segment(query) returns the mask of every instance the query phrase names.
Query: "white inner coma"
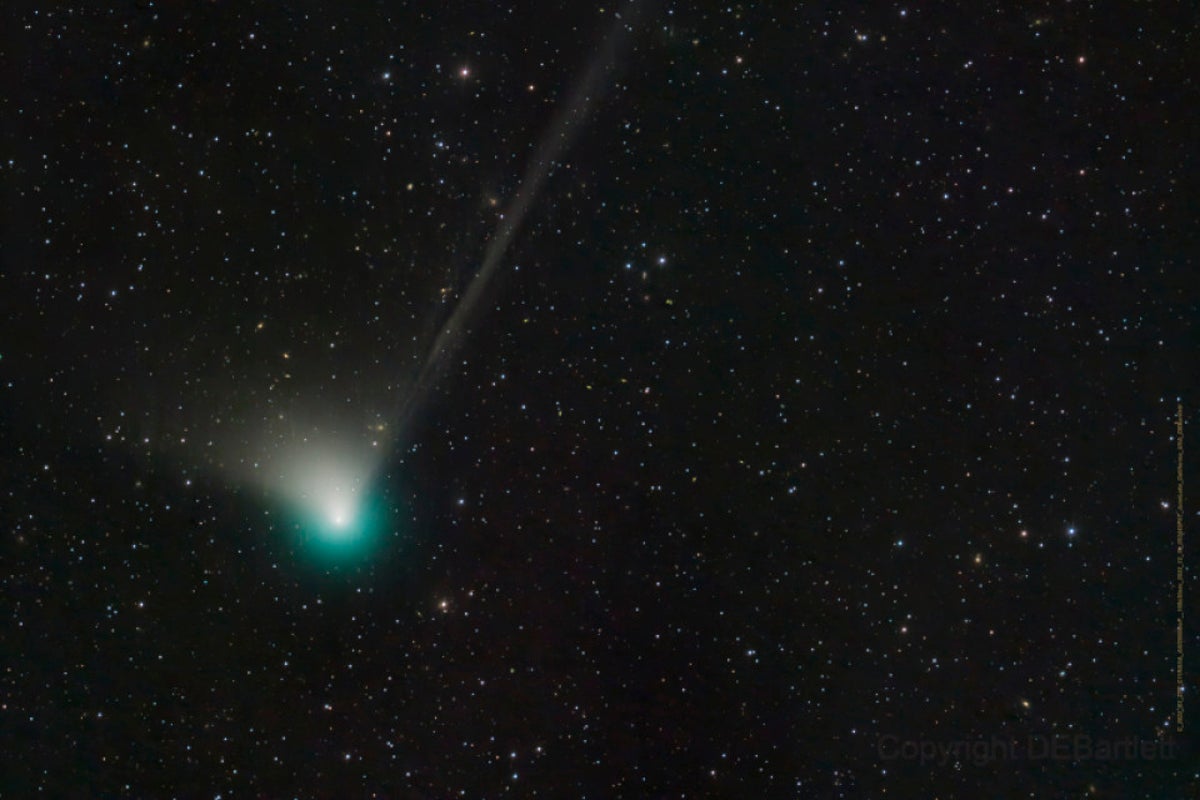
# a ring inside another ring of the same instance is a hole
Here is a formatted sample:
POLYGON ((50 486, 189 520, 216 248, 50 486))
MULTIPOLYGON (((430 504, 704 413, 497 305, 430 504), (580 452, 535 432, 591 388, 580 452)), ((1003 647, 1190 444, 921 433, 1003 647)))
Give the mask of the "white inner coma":
POLYGON ((323 466, 313 468, 313 481, 306 492, 308 502, 316 512, 322 515, 327 523, 336 529, 344 531, 352 525, 355 519, 359 498, 360 481, 353 475, 323 466))
POLYGON ((318 447, 299 448, 285 460, 277 477, 281 490, 299 506, 327 526, 329 535, 350 534, 359 515, 363 492, 369 478, 370 464, 329 447, 318 447))
POLYGON ((345 528, 350 526, 354 519, 353 507, 349 501, 338 498, 329 504, 327 514, 328 520, 334 527, 341 528, 345 528))

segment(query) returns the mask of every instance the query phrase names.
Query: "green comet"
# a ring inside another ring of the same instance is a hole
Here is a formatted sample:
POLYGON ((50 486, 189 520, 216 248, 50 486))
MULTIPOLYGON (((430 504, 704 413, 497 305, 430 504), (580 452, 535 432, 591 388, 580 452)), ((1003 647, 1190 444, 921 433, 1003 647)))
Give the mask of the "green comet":
POLYGON ((275 453, 260 474, 264 486, 283 508, 284 529, 292 540, 290 546, 302 560, 314 562, 322 568, 355 565, 375 555, 383 543, 383 532, 391 522, 385 487, 378 472, 378 453, 365 443, 328 436, 320 438, 315 435, 275 453))
POLYGON ((389 517, 387 504, 381 495, 374 494, 354 499, 322 506, 303 504, 292 507, 289 527, 293 532, 300 548, 308 555, 327 566, 351 565, 370 558, 379 546, 383 531, 387 529, 389 517))

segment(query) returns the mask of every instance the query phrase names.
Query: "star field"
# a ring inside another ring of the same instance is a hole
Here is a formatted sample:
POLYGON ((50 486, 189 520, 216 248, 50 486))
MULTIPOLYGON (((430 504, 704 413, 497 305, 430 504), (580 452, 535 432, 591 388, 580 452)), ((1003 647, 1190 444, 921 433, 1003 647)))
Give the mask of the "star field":
POLYGON ((0 617, 0 795, 19 797, 557 798, 1200 797, 1192 718, 1179 715, 1200 651, 1191 615, 1177 634, 1179 587, 1190 615, 1195 573, 1186 487, 1194 483, 1196 390, 1197 242, 1195 14, 1184 4, 673 3, 581 4, 176 4, 144 1, 94 6, 24 2, 5 9, 0 237, 0 520, 3 524, 0 617), (1038 756, 1029 748, 1055 738, 1146 742, 1155 754, 1038 756), (999 741, 1021 747, 986 759, 950 745, 999 741))

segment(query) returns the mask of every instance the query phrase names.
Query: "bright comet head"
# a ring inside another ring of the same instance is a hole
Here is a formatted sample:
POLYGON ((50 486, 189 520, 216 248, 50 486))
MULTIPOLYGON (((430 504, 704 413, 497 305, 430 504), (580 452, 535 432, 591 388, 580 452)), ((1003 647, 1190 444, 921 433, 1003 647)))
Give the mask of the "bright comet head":
POLYGON ((330 496, 319 503, 320 509, 329 528, 329 536, 341 538, 353 534, 360 516, 359 511, 361 500, 357 492, 340 492, 335 489, 330 496))
POLYGON ((356 517, 354 501, 350 498, 336 497, 331 500, 322 504, 326 521, 334 532, 344 535, 352 531, 356 517))
POLYGON ((378 503, 370 498, 376 460, 371 453, 326 442, 318 443, 309 441, 287 449, 272 471, 268 487, 279 495, 291 509, 295 527, 305 547, 312 550, 323 560, 341 561, 365 555, 380 523, 378 503))

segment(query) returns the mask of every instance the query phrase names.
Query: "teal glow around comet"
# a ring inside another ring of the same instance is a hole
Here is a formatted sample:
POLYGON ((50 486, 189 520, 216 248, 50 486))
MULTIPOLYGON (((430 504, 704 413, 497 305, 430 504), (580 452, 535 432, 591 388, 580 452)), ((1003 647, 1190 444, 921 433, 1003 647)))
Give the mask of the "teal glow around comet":
POLYGON ((279 449, 261 471, 264 486, 282 510, 285 531, 292 541, 287 545, 304 558, 322 567, 330 567, 360 563, 375 556, 381 550, 392 522, 388 504, 380 482, 378 449, 373 442, 354 441, 351 437, 319 436, 314 434, 295 444, 279 449))
POLYGON ((289 508, 287 517, 289 530, 303 554, 326 566, 349 565, 372 558, 378 551, 393 521, 386 500, 382 494, 369 492, 351 502, 328 506, 302 504, 289 508))

